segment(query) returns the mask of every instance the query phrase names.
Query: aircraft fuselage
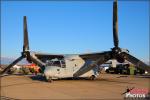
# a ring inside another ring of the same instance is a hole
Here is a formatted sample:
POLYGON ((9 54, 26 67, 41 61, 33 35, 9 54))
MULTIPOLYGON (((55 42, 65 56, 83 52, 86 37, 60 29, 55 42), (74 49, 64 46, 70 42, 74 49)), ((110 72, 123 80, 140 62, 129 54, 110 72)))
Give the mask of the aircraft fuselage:
POLYGON ((67 78, 82 77, 93 77, 91 76, 97 77, 99 74, 99 67, 97 66, 95 67, 91 70, 87 72, 82 75, 77 76, 79 75, 74 76, 74 74, 76 74, 78 70, 84 67, 88 67, 88 63, 89 64, 93 61, 88 61, 84 60, 80 57, 77 55, 71 55, 69 56, 65 56, 64 59, 59 60, 55 59, 50 61, 49 63, 47 60, 47 65, 44 71, 44 74, 47 80, 52 79, 67 78))

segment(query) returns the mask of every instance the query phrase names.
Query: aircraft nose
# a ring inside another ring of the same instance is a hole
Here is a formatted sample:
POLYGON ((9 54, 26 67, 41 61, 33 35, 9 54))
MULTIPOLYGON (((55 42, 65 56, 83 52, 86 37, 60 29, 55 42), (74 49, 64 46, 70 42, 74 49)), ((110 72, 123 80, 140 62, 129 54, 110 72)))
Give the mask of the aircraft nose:
POLYGON ((51 68, 46 67, 44 71, 45 76, 47 77, 51 76, 51 68))
POLYGON ((44 74, 47 79, 49 79, 50 76, 51 78, 55 76, 55 72, 53 67, 46 67, 44 71, 44 74))
POLYGON ((47 75, 51 73, 52 72, 48 69, 45 69, 44 72, 45 75, 47 75))

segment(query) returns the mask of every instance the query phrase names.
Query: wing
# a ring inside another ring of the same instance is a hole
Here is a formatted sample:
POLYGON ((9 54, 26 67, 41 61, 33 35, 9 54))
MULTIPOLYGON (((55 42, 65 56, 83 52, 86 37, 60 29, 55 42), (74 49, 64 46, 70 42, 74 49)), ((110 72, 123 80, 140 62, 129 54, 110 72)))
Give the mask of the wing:
POLYGON ((137 58, 127 53, 123 53, 126 55, 126 60, 127 60, 133 64, 136 65, 134 66, 144 70, 148 71, 150 74, 150 66, 146 64, 137 58))
POLYGON ((95 61, 104 55, 106 55, 107 54, 108 56, 108 52, 110 56, 111 51, 104 51, 106 52, 102 52, 90 53, 82 54, 78 55, 83 59, 86 60, 90 60, 95 61))
POLYGON ((72 76, 77 77, 89 71, 95 67, 95 66, 100 65, 106 62, 111 59, 111 51, 105 51, 107 52, 95 53, 87 54, 83 54, 79 55, 82 59, 87 60, 92 60, 93 62, 87 65, 85 65, 82 67, 75 73, 74 74, 74 75, 72 76))
POLYGON ((64 55, 58 54, 48 54, 44 53, 46 54, 42 53, 35 53, 34 55, 44 63, 47 61, 45 60, 49 60, 57 58, 58 59, 64 59, 64 55))

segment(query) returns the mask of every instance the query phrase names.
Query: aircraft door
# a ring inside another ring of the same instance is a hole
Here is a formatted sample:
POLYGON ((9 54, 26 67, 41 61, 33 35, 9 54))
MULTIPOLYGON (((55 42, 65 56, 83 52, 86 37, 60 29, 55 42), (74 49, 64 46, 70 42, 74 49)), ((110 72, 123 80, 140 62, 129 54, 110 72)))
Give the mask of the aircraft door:
POLYGON ((75 63, 73 67, 73 72, 76 72, 77 68, 77 64, 75 63))
POLYGON ((61 60, 60 63, 61 64, 60 73, 61 78, 64 78, 66 75, 66 65, 64 60, 61 60))
POLYGON ((60 67, 58 67, 57 70, 57 75, 59 76, 61 72, 60 69, 60 67))
POLYGON ((54 61, 52 65, 55 66, 55 71, 56 71, 55 75, 56 77, 60 77, 61 71, 61 64, 59 60, 58 61, 54 61))

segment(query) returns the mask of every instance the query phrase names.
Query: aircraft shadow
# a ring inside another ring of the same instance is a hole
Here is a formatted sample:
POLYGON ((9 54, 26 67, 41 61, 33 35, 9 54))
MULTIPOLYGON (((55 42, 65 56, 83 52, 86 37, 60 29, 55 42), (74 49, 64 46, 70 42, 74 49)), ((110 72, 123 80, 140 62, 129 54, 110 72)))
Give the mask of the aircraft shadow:
MULTIPOLYGON (((116 83, 121 83, 132 84, 136 84, 132 82, 122 81, 116 80, 102 79, 104 78, 100 79, 91 80, 88 78, 83 78, 79 77, 81 78, 64 78, 53 80, 56 81, 73 81, 74 80, 79 81, 83 81, 96 82, 103 82, 116 83)), ((44 76, 40 75, 35 75, 37 76, 31 76, 29 77, 33 80, 40 81, 47 82, 46 78, 44 76)))
MULTIPOLYGON (((29 77, 33 80, 41 81, 45 81, 46 82, 47 81, 45 77, 41 75, 37 75, 35 76, 31 76, 29 77)), ((87 78, 74 78, 71 77, 67 78, 56 79, 53 81, 66 80, 90 80, 87 78)))
POLYGON ((33 80, 41 81, 46 82, 47 81, 45 77, 41 75, 32 75, 34 76, 29 76, 29 78, 31 78, 33 80))
MULTIPOLYGON (((64 78, 53 80, 56 81, 73 81, 74 80, 79 81, 83 81, 96 82, 107 82, 111 83, 109 82, 113 83, 111 82, 116 83, 123 83, 132 84, 136 84, 134 83, 125 81, 115 80, 106 79, 102 78, 100 79, 90 80, 89 78, 85 78, 77 77, 79 78, 74 78, 70 77, 72 78, 64 78)), ((33 80, 34 81, 35 81, 38 82, 36 81, 47 82, 46 78, 44 76, 40 75, 23 75, 21 76, 26 76, 33 80)), ((25 84, 31 84, 36 82, 28 82, 29 83, 21 83, 22 85, 25 84)), ((12 84, 12 86, 15 85, 19 85, 20 83, 16 84, 12 84)), ((3 86, 6 87, 8 86, 3 86)), ((9 86, 11 86, 10 84, 9 86)), ((20 74, 19 75, 20 77, 20 74)))

